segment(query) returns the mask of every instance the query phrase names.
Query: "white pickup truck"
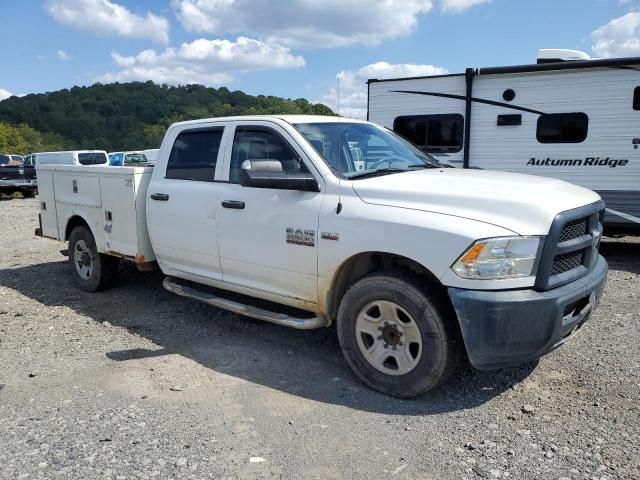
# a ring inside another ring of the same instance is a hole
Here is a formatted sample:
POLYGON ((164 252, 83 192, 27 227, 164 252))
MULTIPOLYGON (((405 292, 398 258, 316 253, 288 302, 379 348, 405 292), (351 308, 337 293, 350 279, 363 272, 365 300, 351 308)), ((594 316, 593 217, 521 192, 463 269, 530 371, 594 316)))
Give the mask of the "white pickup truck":
POLYGON ((86 291, 102 290, 114 284, 119 258, 136 262, 141 270, 158 266, 165 275, 165 289, 255 318, 300 329, 326 327, 335 322, 342 350, 353 371, 370 387, 396 397, 415 397, 438 385, 465 354, 476 369, 491 369, 530 361, 558 347, 582 327, 597 304, 604 289, 608 267, 598 250, 605 204, 593 191, 552 179, 498 172, 447 168, 390 131, 371 123, 332 117, 292 116, 258 116, 209 119, 177 123, 168 128, 154 168, 38 165, 41 207, 39 235, 69 242, 69 264, 77 284, 86 291))

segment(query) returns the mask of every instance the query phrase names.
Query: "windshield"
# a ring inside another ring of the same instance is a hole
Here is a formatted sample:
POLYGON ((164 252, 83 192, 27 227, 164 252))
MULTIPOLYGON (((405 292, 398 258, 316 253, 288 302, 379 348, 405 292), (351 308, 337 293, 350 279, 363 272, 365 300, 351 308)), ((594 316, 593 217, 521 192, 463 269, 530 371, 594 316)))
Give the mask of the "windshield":
POLYGON ((327 164, 336 174, 348 179, 362 178, 366 176, 400 172, 422 168, 437 168, 442 166, 432 157, 419 150, 408 142, 392 132, 377 126, 364 123, 333 122, 323 123, 294 124, 294 127, 305 137, 324 159, 327 164))

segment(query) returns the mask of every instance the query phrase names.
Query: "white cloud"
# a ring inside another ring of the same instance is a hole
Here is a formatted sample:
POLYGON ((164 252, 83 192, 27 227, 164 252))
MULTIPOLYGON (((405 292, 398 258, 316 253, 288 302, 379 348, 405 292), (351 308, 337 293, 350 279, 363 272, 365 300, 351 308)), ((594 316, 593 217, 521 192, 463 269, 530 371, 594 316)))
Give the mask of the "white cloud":
POLYGON ((106 0, 46 0, 46 10, 57 21, 73 28, 86 30, 103 35, 116 35, 135 38, 147 38, 157 42, 168 43, 169 39, 169 23, 166 18, 147 12, 144 16, 133 13, 122 5, 106 0))
POLYGON ((377 45, 383 40, 409 34, 417 27, 419 16, 427 13, 433 8, 432 0, 386 0, 382 1, 360 0, 293 0, 285 1, 263 0, 172 0, 171 4, 178 18, 187 30, 217 34, 238 33, 255 35, 273 42, 292 47, 338 47, 356 44, 377 45))
POLYGON ((440 7, 442 11, 447 12, 458 13, 468 9, 474 6, 479 5, 484 3, 488 3, 492 0, 440 0, 440 7))
POLYGON ((5 89, 0 88, 0 101, 4 100, 14 95, 13 93, 5 89))
POLYGON ((445 68, 424 64, 391 64, 383 61, 367 65, 355 71, 341 71, 336 76, 336 85, 317 101, 325 104, 341 115, 356 118, 366 118, 367 90, 366 81, 370 79, 398 78, 403 77, 439 75, 448 73, 445 68))
POLYGON ((59 59, 65 61, 69 60, 70 58, 70 56, 63 50, 57 50, 56 54, 59 59))
POLYGON ((184 43, 178 48, 168 48, 159 54, 153 50, 145 50, 134 56, 124 56, 114 52, 112 57, 121 70, 117 72, 107 73, 97 79, 102 82, 145 80, 152 80, 157 83, 180 84, 198 83, 210 86, 224 84, 232 81, 234 73, 271 69, 287 69, 304 67, 304 58, 293 55, 288 48, 278 45, 244 37, 239 37, 234 41, 219 39, 198 39, 190 43, 184 43))
POLYGON ((594 42, 592 46, 593 51, 600 57, 619 57, 640 55, 640 12, 632 11, 621 17, 615 18, 605 25, 595 30, 591 35, 594 42))

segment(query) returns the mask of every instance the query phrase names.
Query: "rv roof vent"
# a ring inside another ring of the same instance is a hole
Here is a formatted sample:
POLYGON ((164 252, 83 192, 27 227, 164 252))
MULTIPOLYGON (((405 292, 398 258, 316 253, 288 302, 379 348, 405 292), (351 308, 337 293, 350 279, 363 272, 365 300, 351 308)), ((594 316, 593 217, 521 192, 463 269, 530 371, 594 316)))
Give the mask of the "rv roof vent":
POLYGON ((561 62, 568 61, 589 60, 592 58, 586 53, 578 50, 562 49, 541 49, 538 51, 537 62, 539 64, 561 62))

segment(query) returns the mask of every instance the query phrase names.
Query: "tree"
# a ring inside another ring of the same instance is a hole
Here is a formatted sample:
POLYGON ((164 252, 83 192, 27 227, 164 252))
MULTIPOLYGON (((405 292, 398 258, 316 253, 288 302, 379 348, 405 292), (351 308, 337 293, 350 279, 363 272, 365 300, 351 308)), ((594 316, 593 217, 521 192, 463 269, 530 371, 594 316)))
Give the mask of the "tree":
POLYGON ((177 87, 146 82, 102 84, 98 83, 89 87, 79 87, 41 94, 33 94, 22 97, 12 97, 0 102, 0 121, 15 126, 28 143, 28 151, 89 148, 111 150, 131 150, 158 147, 168 126, 173 122, 191 119, 248 114, 312 114, 335 115, 329 108, 321 104, 311 104, 305 99, 292 100, 273 96, 252 96, 240 91, 231 91, 226 88, 208 88, 201 85, 189 85, 177 87))
POLYGON ((6 123, 0 123, 0 153, 5 154, 23 154, 28 152, 29 148, 29 144, 18 129, 6 123))

